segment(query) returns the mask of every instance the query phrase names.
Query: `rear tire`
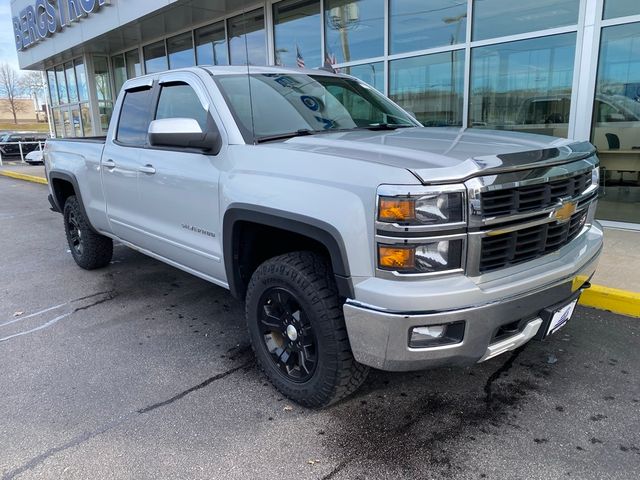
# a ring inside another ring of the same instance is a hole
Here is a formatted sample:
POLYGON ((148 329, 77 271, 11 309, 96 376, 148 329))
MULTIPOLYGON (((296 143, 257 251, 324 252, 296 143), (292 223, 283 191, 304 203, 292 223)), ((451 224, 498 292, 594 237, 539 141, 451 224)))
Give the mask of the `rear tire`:
POLYGON ((109 264, 112 258, 113 250, 113 243, 111 239, 95 232, 90 226, 89 222, 82 209, 76 196, 73 195, 68 197, 64 205, 63 213, 65 230, 66 236, 71 253, 78 266, 85 269, 90 270, 104 267, 109 264))
POLYGON ((259 366, 277 389, 291 400, 308 407, 323 407, 338 401, 354 392, 366 379, 369 368, 355 361, 351 349, 346 329, 342 308, 331 269, 323 256, 310 252, 293 252, 270 259, 259 266, 251 278, 246 297, 246 316, 251 343, 259 366))

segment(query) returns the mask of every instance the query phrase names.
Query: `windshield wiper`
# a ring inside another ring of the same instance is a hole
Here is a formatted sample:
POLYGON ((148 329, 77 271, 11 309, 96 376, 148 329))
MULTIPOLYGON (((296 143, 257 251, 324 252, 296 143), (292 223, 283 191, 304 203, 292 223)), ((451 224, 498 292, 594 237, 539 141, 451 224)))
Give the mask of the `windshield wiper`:
POLYGON ((316 132, 308 129, 299 129, 294 132, 289 132, 278 134, 256 137, 255 141, 258 143, 277 140, 286 139, 302 136, 312 135, 316 132))
POLYGON ((415 125, 407 124, 399 124, 379 123, 373 123, 361 128, 371 130, 394 130, 398 128, 404 128, 415 127, 415 125))

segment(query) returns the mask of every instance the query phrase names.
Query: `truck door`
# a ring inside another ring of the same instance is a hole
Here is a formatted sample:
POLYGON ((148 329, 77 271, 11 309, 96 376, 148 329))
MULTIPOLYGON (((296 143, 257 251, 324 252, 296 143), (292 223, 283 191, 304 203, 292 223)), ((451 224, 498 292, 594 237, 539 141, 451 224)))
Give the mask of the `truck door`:
POLYGON ((136 207, 139 200, 138 187, 138 171, 141 164, 141 155, 147 143, 148 126, 152 115, 152 82, 146 79, 144 84, 129 86, 124 94, 118 119, 111 120, 116 126, 107 138, 100 165, 103 186, 106 202, 106 212, 112 231, 122 239, 140 246, 147 238, 140 229, 142 211, 136 207))
MULTIPOLYGON (((194 150, 166 147, 158 148, 148 147, 138 175, 139 201, 141 227, 147 235, 145 247, 151 251, 215 281, 225 278, 222 263, 218 191, 219 169, 225 150, 214 156, 194 150)), ((154 119, 189 118, 197 120, 203 130, 207 129, 207 117, 211 103, 206 88, 197 77, 186 72, 177 72, 163 75, 160 80, 154 119)))

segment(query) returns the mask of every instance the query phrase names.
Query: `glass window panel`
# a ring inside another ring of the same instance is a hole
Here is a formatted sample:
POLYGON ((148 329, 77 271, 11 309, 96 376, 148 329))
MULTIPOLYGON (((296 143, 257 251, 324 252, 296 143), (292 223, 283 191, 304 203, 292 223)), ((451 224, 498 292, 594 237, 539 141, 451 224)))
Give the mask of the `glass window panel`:
POLYGON ((464 50, 454 51, 390 61, 390 98, 410 112, 425 126, 452 126, 462 125, 462 116, 464 73, 464 50))
POLYGON ((195 53, 193 47, 192 32, 188 32, 167 39, 167 45, 169 65, 169 69, 174 69, 187 67, 195 65, 195 53))
POLYGON ((75 66, 75 71, 76 75, 77 85, 79 96, 80 101, 88 101, 88 88, 86 70, 84 65, 83 60, 79 59, 74 62, 75 66))
POLYGON ((55 71, 53 70, 47 70, 47 80, 51 103, 54 106, 59 104, 56 82, 55 71))
POLYGON ((470 103, 469 108, 470 126, 481 127, 489 127, 566 137, 568 128, 576 38, 576 33, 565 34, 475 48, 472 50, 470 103))
POLYGON ((109 125, 113 111, 113 103, 109 101, 105 102, 101 101, 98 104, 99 113, 100 121, 100 126, 104 134, 108 131, 109 125))
POLYGON ((197 120, 203 131, 207 129, 207 114, 193 88, 185 84, 177 84, 163 87, 159 98, 156 114, 156 119, 171 118, 191 118, 197 120))
POLYGON ((81 115, 84 134, 86 136, 90 136, 94 134, 92 127, 93 122, 92 121, 91 112, 88 104, 84 103, 80 105, 80 111, 81 115))
POLYGON ((126 78, 129 79, 137 77, 142 75, 142 71, 139 53, 139 49, 135 49, 129 51, 125 53, 126 67, 126 78))
POLYGON ((427 2, 423 0, 390 0, 390 53, 395 53, 419 50, 464 42, 466 35, 467 0, 432 0, 427 2))
POLYGON ((325 35, 327 62, 332 64, 384 55, 384 0, 326 0, 324 4, 325 12, 325 35))
POLYGON ((230 54, 230 63, 236 65, 243 65, 247 64, 247 50, 248 52, 248 63, 251 65, 264 65, 266 62, 266 49, 264 23, 264 13, 262 8, 248 13, 234 17, 228 20, 228 27, 230 54))
POLYGON ((107 57, 99 56, 93 56, 94 70, 94 76, 98 100, 111 100, 111 90, 107 57))
POLYGON ((130 145, 142 145, 146 143, 147 134, 149 122, 152 97, 152 89, 144 89, 126 92, 122 106, 116 136, 117 140, 130 145))
POLYGON ((82 131, 82 127, 79 108, 76 106, 71 109, 71 120, 73 136, 78 137, 82 137, 83 135, 82 131))
POLYGON ((321 52, 320 11, 320 0, 288 0, 273 5, 274 16, 275 64, 288 67, 309 68, 322 66, 321 52))
POLYGON ((69 62, 64 65, 69 97, 69 101, 72 103, 78 102, 78 92, 75 75, 74 69, 73 62, 69 62))
POLYGON ((199 65, 228 65, 228 54, 224 23, 223 21, 197 29, 194 33, 195 37, 197 61, 199 65))
POLYGON ((69 102, 68 98, 66 82, 64 71, 62 65, 55 67, 56 79, 58 95, 61 105, 69 102))
POLYGON ((507 0, 475 0, 473 8, 473 25, 472 34, 473 40, 492 38, 557 27, 577 24, 580 0, 538 0, 534 2, 507 0))
POLYGON ((126 71, 124 55, 120 54, 112 57, 112 63, 114 75, 114 80, 115 88, 116 92, 119 92, 122 86, 127 79, 126 76, 126 71))
POLYGON ((68 107, 61 109, 63 127, 64 129, 64 137, 66 138, 75 136, 74 135, 72 124, 68 107))
POLYGON ((64 126, 62 122, 62 116, 61 112, 59 108, 54 108, 52 112, 53 112, 54 125, 56 134, 56 136, 61 137, 65 137, 65 133, 64 126))
POLYGON ((347 74, 352 75, 358 78, 372 86, 382 93, 384 90, 384 62, 377 62, 368 64, 346 67, 340 70, 347 74))
POLYGON ((146 73, 154 73, 163 71, 168 69, 168 66, 164 41, 160 41, 143 47, 143 51, 146 73))
POLYGON ((605 0, 604 9, 604 18, 607 19, 640 14, 640 0, 605 0))
POLYGON ((640 223, 640 22, 603 28, 602 32, 593 116, 591 141, 598 148, 606 194, 599 201, 597 213, 598 218, 617 221, 640 223))

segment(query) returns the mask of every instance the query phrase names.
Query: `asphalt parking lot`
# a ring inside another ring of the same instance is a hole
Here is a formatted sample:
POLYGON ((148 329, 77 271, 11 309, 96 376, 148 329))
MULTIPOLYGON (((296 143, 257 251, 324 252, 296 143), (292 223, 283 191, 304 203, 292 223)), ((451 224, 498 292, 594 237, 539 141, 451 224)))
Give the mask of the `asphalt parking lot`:
POLYGON ((640 320, 579 307, 572 321, 550 341, 538 342, 469 369, 444 369, 403 374, 373 372, 358 394, 326 410, 307 411, 280 396, 255 368, 243 323, 243 306, 222 289, 118 245, 111 266, 91 273, 77 268, 67 250, 60 215, 49 211, 45 186, 0 177, 0 477, 5 478, 177 478, 200 479, 222 478, 377 479, 399 478, 510 479, 640 479, 640 320))

